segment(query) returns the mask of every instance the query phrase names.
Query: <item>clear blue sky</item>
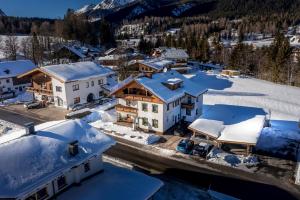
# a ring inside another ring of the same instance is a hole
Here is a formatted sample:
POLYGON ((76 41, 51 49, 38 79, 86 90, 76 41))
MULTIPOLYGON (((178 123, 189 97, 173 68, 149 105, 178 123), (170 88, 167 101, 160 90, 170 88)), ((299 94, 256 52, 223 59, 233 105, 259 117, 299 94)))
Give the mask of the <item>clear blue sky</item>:
POLYGON ((92 3, 98 3, 102 0, 0 0, 0 9, 4 11, 8 16, 34 17, 54 18, 63 17, 63 16, 68 8, 76 9, 80 8, 84 5, 92 3))

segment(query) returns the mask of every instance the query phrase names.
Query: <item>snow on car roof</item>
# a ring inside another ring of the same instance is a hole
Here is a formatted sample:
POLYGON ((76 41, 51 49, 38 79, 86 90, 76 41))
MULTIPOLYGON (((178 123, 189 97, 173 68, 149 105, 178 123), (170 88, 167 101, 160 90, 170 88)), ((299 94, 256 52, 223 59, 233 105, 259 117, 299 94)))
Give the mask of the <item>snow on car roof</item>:
POLYGON ((0 144, 0 150, 1 154, 0 159, 0 198, 16 197, 29 191, 38 185, 44 184, 58 175, 62 171, 70 168, 79 164, 92 156, 100 154, 115 144, 114 140, 82 121, 78 120, 70 120, 68 121, 60 121, 47 123, 36 126, 36 131, 34 135, 29 135, 25 136, 25 131, 24 129, 12 134, 23 136, 0 144), (79 154, 73 157, 70 157, 67 151, 69 143, 76 140, 79 141, 79 154))
POLYGON ((114 73, 111 69, 104 67, 93 62, 87 61, 89 62, 81 62, 66 64, 53 65, 42 67, 41 70, 62 80, 65 82, 71 81, 82 80, 91 78, 96 77, 112 74, 114 73))
POLYGON ((6 78, 15 77, 22 74, 32 70, 37 67, 36 66, 32 61, 28 60, 19 60, 15 61, 8 61, 0 62, 0 78, 6 78))
POLYGON ((80 187, 72 188, 67 191, 61 195, 56 198, 59 200, 81 200, 84 196, 84 199, 93 200, 98 200, 100 196, 102 199, 127 199, 134 200, 149 199, 163 186, 163 182, 158 179, 145 175, 139 172, 133 171, 123 168, 115 166, 109 163, 104 163, 104 172, 82 183, 80 187))
POLYGON ((203 115, 198 119, 193 122, 189 127, 191 129, 217 139, 217 141, 224 142, 238 143, 247 144, 256 144, 259 136, 261 132, 264 127, 267 113, 263 109, 241 106, 226 105, 220 104, 216 104, 214 105, 205 105, 203 115))
POLYGON ((200 84, 196 84, 183 76, 183 75, 173 70, 171 70, 166 72, 162 73, 153 74, 152 78, 144 77, 137 78, 136 81, 142 85, 155 95, 165 102, 168 103, 174 101, 179 98, 185 96, 183 95, 188 94, 192 96, 197 97, 207 91, 207 89, 200 84), (169 79, 177 80, 181 79, 183 83, 182 86, 175 90, 172 90, 167 87, 162 83, 167 83, 169 79))

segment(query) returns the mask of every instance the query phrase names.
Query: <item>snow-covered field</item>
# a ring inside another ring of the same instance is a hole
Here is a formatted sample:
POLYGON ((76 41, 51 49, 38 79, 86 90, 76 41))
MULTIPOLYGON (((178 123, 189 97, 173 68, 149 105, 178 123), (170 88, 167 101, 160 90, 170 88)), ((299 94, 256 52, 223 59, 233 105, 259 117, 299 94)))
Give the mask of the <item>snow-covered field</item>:
POLYGON ((300 118, 300 88, 276 84, 266 81, 250 78, 229 78, 219 77, 215 75, 209 75, 203 72, 198 72, 187 75, 191 80, 203 85, 209 89, 208 93, 204 97, 204 105, 224 104, 260 108, 271 111, 271 120, 279 120, 298 121, 300 118))

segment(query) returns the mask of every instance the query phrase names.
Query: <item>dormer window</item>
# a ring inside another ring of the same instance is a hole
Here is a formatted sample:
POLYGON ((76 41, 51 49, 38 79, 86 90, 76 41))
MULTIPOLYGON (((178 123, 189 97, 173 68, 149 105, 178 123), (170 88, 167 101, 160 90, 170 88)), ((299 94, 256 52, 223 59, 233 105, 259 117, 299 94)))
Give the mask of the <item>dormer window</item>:
POLYGON ((177 78, 172 78, 162 83, 162 84, 171 90, 175 90, 181 87, 182 87, 183 81, 181 79, 177 78))

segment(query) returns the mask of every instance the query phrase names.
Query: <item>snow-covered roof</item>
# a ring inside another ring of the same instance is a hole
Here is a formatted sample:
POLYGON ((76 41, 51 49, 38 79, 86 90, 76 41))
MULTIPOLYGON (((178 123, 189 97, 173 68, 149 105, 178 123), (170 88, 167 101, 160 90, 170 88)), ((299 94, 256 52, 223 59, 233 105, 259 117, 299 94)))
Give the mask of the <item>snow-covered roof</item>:
POLYGON ((253 145, 257 143, 258 138, 265 124, 266 116, 267 113, 262 109, 240 106, 235 106, 219 104, 214 105, 205 105, 203 115, 192 123, 189 128, 195 131, 209 136, 216 139, 217 141, 222 142, 234 143, 251 144, 253 145))
POLYGON ((241 143, 252 144, 256 144, 259 137, 264 127, 265 123, 266 117, 262 115, 258 115, 251 118, 249 119, 235 124, 229 125, 228 124, 222 132, 220 136, 217 140, 223 142, 232 142, 241 143))
POLYGON ((32 70, 37 67, 36 66, 32 61, 28 60, 20 60, 16 61, 8 61, 0 62, 0 78, 4 78, 17 77, 17 76, 32 70))
POLYGON ((109 55, 110 54, 117 49, 115 48, 111 48, 104 52, 105 55, 109 55))
POLYGON ((65 45, 62 47, 64 47, 75 54, 76 55, 82 59, 87 57, 86 56, 78 50, 76 48, 69 46, 65 45))
POLYGON ((80 80, 88 79, 90 78, 109 75, 114 73, 111 69, 104 67, 93 62, 87 61, 89 62, 81 62, 66 64, 53 65, 42 67, 40 69, 45 72, 65 82, 80 80))
POLYGON ((187 50, 181 49, 171 48, 167 48, 163 50, 161 56, 162 58, 171 59, 188 59, 189 57, 189 56, 186 51, 187 50))
POLYGON ((157 73, 152 75, 152 78, 144 77, 142 77, 135 79, 138 83, 142 85, 159 98, 166 103, 169 103, 176 100, 177 99, 184 96, 186 94, 188 94, 192 96, 197 97, 207 91, 207 89, 200 84, 197 84, 186 78, 181 74, 176 71, 171 70, 163 73, 157 73), (182 82, 182 86, 175 90, 171 90, 163 84, 168 82, 168 80, 173 80, 179 80, 179 78, 182 82))
POLYGON ((139 172, 133 171, 123 168, 115 166, 109 163, 104 163, 104 171, 98 175, 82 183, 80 187, 72 188, 56 198, 59 200, 79 200, 83 199, 94 200, 98 200, 100 196, 102 199, 123 199, 138 200, 149 199, 163 186, 163 182, 158 179, 148 176, 139 172))
POLYGON ((67 121, 63 121, 51 122, 35 126, 36 134, 25 136, 25 129, 9 134, 23 135, 18 132, 23 132, 24 136, 7 142, 0 145, 0 150, 1 154, 0 159, 0 198, 4 196, 4 198, 21 196, 29 192, 34 188, 51 180, 57 176, 63 171, 82 163, 83 162, 93 156, 101 154, 115 144, 115 141, 101 132, 92 127, 87 123, 80 120, 71 120, 67 121), (79 154, 73 157, 69 156, 68 148, 69 143, 76 140, 79 142, 79 154))
POLYGON ((166 67, 167 67, 172 64, 173 64, 173 61, 168 60, 164 59, 148 59, 150 60, 145 60, 140 62, 140 63, 156 70, 162 70, 166 67))

